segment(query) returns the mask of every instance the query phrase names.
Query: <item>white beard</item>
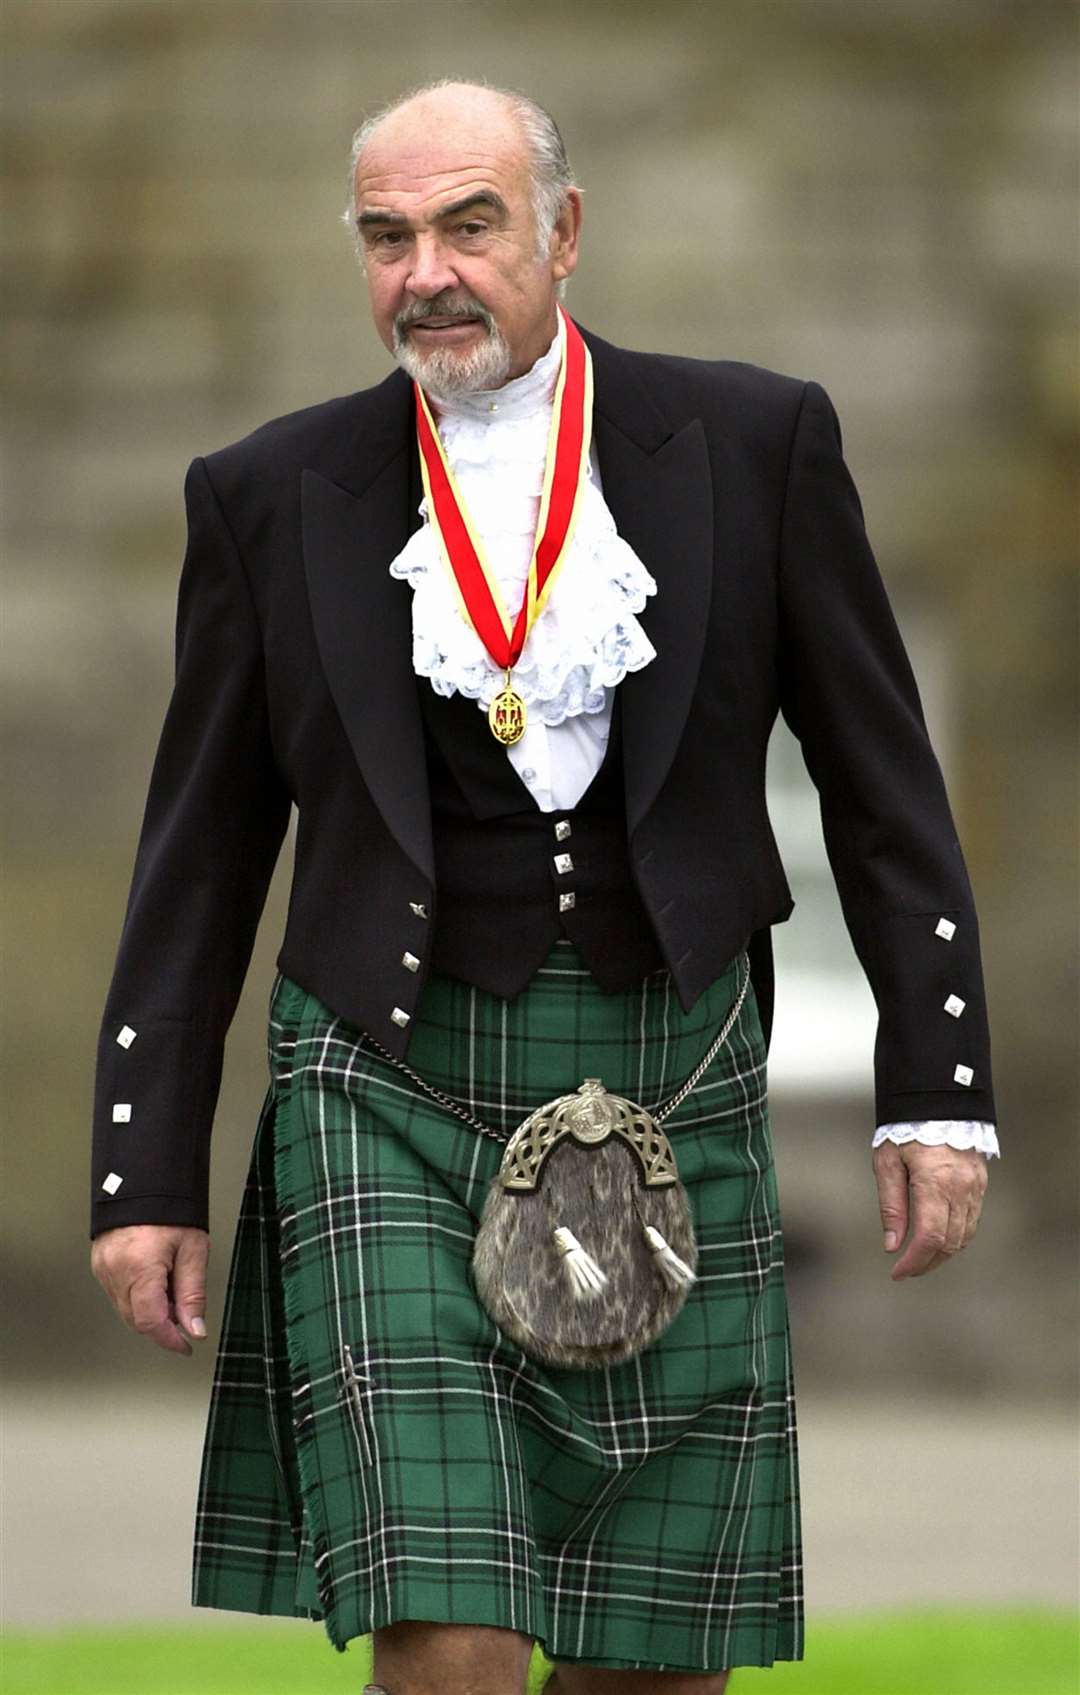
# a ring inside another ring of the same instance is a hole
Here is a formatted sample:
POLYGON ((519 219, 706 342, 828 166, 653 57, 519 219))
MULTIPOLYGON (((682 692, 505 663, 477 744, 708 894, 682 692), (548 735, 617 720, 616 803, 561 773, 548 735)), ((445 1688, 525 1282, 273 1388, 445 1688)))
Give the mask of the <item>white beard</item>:
POLYGON ((450 399, 459 394, 499 388, 507 381, 512 364, 511 350, 500 332, 493 324, 479 343, 465 352, 435 348, 425 354, 420 353, 409 337, 394 329, 394 355, 403 370, 435 399, 450 399))

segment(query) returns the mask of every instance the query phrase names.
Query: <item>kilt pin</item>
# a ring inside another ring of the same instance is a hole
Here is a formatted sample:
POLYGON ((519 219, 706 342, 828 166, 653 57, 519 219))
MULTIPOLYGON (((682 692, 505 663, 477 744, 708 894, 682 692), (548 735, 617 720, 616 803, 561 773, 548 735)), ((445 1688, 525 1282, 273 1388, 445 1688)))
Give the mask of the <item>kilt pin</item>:
MULTIPOLYGON (((696 1221, 699 1275, 679 1316, 652 1345, 614 1368, 545 1367, 504 1337, 475 1296, 469 1262, 479 1214, 502 1148, 436 1104, 315 996, 278 972, 270 1001, 269 1075, 235 1247, 208 1424, 197 1517, 193 1598, 197 1605, 320 1618, 336 1647, 401 1617, 498 1625, 533 1635, 549 1657, 613 1667, 703 1671, 801 1656, 802 1598, 796 1425, 779 1210, 767 1112, 765 1045, 752 989, 726 1045, 667 1124, 696 1221)), ((559 940, 525 992, 512 1003, 448 977, 430 978, 417 1011, 409 1062, 427 1079, 504 1135, 575 1075, 601 1075, 613 1090, 656 1106, 688 1077, 737 997, 737 961, 685 1015, 665 971, 651 972, 634 992, 603 994, 569 941, 559 940)))

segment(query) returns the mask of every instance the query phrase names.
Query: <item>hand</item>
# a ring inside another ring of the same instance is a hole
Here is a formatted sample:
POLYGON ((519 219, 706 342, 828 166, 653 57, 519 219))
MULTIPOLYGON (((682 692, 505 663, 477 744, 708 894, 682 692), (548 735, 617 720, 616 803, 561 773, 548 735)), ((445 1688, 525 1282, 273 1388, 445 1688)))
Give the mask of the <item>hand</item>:
POLYGON ((930 1272, 967 1245, 974 1235, 988 1181, 987 1157, 977 1150, 925 1145, 915 1141, 899 1144, 886 1141, 872 1152, 886 1251, 894 1252, 901 1246, 910 1221, 913 1232, 902 1255, 893 1266, 891 1274, 893 1281, 930 1272))
POLYGON ((91 1269, 105 1290, 123 1321, 132 1329, 151 1338, 160 1348, 191 1356, 192 1350, 188 1337, 205 1337, 206 1271, 211 1241, 206 1231, 197 1228, 136 1224, 107 1230, 92 1242, 91 1269))

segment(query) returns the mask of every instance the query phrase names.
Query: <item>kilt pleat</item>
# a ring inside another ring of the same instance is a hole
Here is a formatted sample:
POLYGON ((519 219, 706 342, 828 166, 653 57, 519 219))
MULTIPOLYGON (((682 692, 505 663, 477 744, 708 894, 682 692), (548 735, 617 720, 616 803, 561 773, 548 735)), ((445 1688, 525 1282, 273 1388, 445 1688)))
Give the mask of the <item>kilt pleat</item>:
MULTIPOLYGON (((501 1333, 477 1299, 469 1264, 480 1213, 505 1145, 453 1117, 304 987, 279 973, 272 988, 268 1037, 270 1084, 261 1110, 234 1247, 200 1478, 193 1583, 195 1605, 321 1619, 335 1647, 401 1618, 504 1626, 534 1636, 548 1657, 615 1668, 703 1671, 803 1657, 801 1543, 795 1403, 778 1200, 768 1118, 765 1048, 752 987, 729 1038, 693 1092, 665 1122, 694 1214, 699 1273, 675 1322, 635 1358, 601 1369, 542 1366, 501 1333)), ((741 977, 742 957, 684 1014, 664 970, 624 995, 604 994, 565 941, 512 1003, 448 978, 429 978, 415 1013, 409 1065, 505 1137, 535 1107, 591 1077, 653 1109, 689 1076, 732 1006, 741 977)))

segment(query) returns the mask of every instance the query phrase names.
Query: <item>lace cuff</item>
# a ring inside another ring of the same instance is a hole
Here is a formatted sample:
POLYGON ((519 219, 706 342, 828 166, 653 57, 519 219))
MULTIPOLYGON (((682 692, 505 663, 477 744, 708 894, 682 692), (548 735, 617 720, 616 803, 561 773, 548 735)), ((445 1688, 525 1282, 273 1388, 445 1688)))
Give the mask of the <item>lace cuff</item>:
POLYGON ((878 1127, 873 1138, 872 1147, 876 1148, 887 1140, 900 1144, 916 1141, 931 1146, 947 1145, 959 1149, 975 1149, 990 1157, 1000 1157, 995 1124, 979 1121, 957 1121, 939 1120, 893 1123, 878 1127))

